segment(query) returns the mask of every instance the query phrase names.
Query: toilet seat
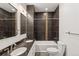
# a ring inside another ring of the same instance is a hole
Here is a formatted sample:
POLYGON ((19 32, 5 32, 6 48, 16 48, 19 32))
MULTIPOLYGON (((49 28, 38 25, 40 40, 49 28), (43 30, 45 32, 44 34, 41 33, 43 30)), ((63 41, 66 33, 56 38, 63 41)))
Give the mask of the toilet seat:
POLYGON ((18 56, 26 52, 27 48, 25 47, 21 47, 16 49, 9 55, 14 56, 18 56))
POLYGON ((47 53, 48 51, 49 56, 53 56, 57 55, 58 51, 58 49, 57 48, 49 47, 51 48, 47 48, 47 53))
POLYGON ((47 48, 47 51, 52 52, 58 52, 58 49, 57 48, 53 48, 51 47, 52 48, 47 48))

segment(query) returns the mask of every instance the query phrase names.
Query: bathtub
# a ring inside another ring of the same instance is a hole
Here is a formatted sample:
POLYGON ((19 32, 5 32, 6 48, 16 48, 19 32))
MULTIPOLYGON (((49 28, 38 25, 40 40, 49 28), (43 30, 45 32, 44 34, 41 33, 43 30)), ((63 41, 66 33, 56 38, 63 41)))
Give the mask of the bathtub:
POLYGON ((57 48, 57 44, 53 41, 36 41, 35 44, 35 51, 38 52, 46 52, 46 49, 50 47, 54 47, 57 48))
POLYGON ((27 56, 35 56, 35 52, 47 52, 46 49, 50 47, 54 47, 57 48, 57 44, 53 41, 35 41, 29 52, 27 56))

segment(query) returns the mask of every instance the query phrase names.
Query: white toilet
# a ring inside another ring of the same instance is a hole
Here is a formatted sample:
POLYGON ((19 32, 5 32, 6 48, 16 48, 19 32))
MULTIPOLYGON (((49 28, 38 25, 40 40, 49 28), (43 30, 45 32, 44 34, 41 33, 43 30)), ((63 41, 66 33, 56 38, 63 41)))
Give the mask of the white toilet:
POLYGON ((58 49, 57 48, 49 47, 51 48, 47 48, 48 55, 51 56, 56 56, 58 53, 58 49))
POLYGON ((57 44, 58 42, 58 48, 54 48, 54 47, 47 48, 48 55, 51 56, 63 56, 64 52, 65 52, 66 46, 62 41, 58 41, 57 44))
POLYGON ((26 53, 27 48, 25 47, 21 47, 16 49, 9 55, 12 56, 21 56, 25 53, 26 53))
POLYGON ((63 56, 66 51, 66 44, 61 41, 56 42, 58 43, 59 55, 59 56, 63 56))

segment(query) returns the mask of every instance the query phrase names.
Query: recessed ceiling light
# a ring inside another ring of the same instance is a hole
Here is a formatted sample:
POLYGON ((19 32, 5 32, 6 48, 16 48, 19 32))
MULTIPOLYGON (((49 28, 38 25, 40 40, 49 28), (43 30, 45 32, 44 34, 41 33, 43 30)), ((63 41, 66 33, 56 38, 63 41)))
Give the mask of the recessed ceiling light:
POLYGON ((48 11, 48 8, 45 8, 45 11, 48 11))

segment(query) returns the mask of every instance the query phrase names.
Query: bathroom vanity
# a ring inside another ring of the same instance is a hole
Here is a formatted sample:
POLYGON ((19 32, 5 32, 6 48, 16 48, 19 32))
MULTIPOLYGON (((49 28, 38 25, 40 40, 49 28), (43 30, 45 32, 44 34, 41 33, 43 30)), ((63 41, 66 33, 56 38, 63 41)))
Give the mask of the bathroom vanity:
MULTIPOLYGON (((21 40, 17 42, 16 41, 16 45, 13 44, 3 49, 2 48, 3 52, 2 51, 0 55, 3 56, 10 56, 10 53, 17 49, 22 47, 26 47, 27 49, 25 53, 26 54, 21 56, 27 56, 27 55, 29 52, 34 42, 34 41, 28 43, 25 41, 29 41, 25 39, 23 39, 21 40), (11 48, 12 46, 12 50, 11 48), (7 51, 7 49, 8 49, 8 50, 7 51), (5 52, 5 50, 6 50, 6 51, 5 52)), ((21 52, 20 50, 19 52, 21 52)), ((17 54, 17 53, 16 52, 16 54, 17 54)))

